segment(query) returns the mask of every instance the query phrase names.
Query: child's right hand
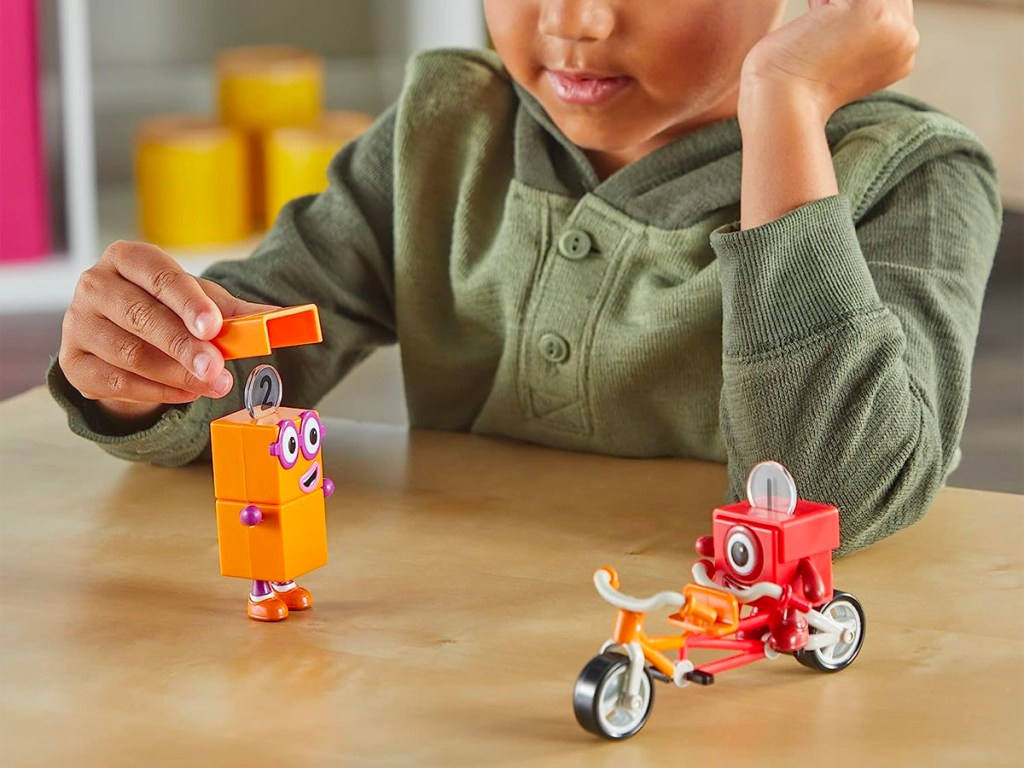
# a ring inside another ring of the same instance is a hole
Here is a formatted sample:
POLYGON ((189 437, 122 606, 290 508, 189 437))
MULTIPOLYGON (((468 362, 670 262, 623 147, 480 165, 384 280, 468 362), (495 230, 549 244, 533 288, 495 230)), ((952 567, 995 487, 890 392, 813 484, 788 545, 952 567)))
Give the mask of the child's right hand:
POLYGON ((232 375, 225 368, 223 357, 210 341, 219 333, 223 319, 266 310, 270 307, 239 300, 216 283, 189 275, 176 260, 154 245, 118 241, 109 246, 95 265, 82 274, 63 322, 59 364, 69 382, 87 398, 96 401, 111 415, 126 421, 143 421, 162 412, 168 404, 188 403, 202 396, 220 398, 232 390, 232 375))

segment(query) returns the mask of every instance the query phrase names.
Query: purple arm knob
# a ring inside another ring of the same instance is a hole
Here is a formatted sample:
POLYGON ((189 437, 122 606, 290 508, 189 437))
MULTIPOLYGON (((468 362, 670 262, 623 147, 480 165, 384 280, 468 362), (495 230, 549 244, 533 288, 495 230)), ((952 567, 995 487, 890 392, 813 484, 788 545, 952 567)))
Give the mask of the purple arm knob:
POLYGON ((251 527, 259 524, 262 520, 263 515, 260 509, 254 505, 249 505, 243 508, 239 516, 240 521, 243 525, 251 527))
POLYGON ((323 484, 322 486, 325 498, 329 498, 334 493, 335 487, 334 482, 330 479, 325 477, 323 480, 323 484))

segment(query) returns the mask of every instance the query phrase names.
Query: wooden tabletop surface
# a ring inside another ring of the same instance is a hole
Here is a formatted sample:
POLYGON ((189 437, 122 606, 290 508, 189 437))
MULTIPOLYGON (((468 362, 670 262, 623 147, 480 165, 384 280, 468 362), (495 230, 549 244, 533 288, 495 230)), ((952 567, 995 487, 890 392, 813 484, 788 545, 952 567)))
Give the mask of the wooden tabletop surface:
MULTIPOLYGON (((836 564, 836 586, 859 597, 867 614, 866 642, 858 661, 838 675, 815 674, 786 656, 725 673, 710 688, 658 685, 652 717, 642 732, 628 742, 608 743, 581 731, 571 712, 575 676, 610 634, 615 613, 593 589, 592 572, 606 563, 620 570, 623 591, 640 596, 687 583, 696 536, 710 531, 710 515, 726 487, 723 466, 678 460, 626 460, 549 450, 510 442, 341 421, 329 422, 324 456, 338 492, 328 501, 330 564, 300 580, 314 594, 315 608, 270 626, 245 619, 246 582, 219 576, 210 467, 173 470, 121 463, 69 433, 59 410, 41 388, 0 404, 0 764, 22 766, 504 765, 613 766, 704 765, 1021 765, 1024 758, 1024 496, 944 489, 923 523, 836 564)), ((651 632, 668 627, 649 618, 651 632)))

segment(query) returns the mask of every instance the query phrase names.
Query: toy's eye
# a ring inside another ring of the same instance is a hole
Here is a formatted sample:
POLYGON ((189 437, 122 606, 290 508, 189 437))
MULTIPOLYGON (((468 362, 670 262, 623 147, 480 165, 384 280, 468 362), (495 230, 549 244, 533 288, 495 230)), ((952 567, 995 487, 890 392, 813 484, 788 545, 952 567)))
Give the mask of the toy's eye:
POLYGON ((289 469, 295 465, 298 459, 299 451, 299 434, 293 421, 285 420, 279 423, 278 439, 270 448, 270 453, 278 457, 281 465, 284 469, 289 469))
POLYGON ((750 530, 740 525, 731 529, 727 535, 725 545, 727 561, 731 569, 739 576, 748 576, 760 570, 761 560, 760 548, 756 538, 750 530))
POLYGON ((303 414, 301 425, 301 450, 304 457, 308 460, 314 459, 319 451, 323 432, 321 424, 316 414, 311 411, 308 411, 303 414))

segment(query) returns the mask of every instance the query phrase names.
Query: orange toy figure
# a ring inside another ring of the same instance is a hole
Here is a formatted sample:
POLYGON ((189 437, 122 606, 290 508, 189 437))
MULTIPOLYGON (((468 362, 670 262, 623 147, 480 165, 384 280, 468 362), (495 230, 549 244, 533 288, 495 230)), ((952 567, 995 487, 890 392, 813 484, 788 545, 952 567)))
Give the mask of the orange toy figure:
MULTIPOLYGON (((281 621, 292 611, 309 609, 313 603, 309 591, 295 583, 295 578, 327 563, 325 499, 333 494, 334 484, 323 475, 321 448, 324 431, 317 411, 280 407, 282 386, 278 372, 270 365, 260 365, 252 371, 244 389, 246 408, 211 422, 211 438, 221 574, 254 580, 247 607, 248 618, 261 621, 281 621)), ((311 305, 272 311, 225 321, 221 334, 213 341, 228 359, 262 355, 277 347, 319 342, 322 338, 316 306, 311 305)))

